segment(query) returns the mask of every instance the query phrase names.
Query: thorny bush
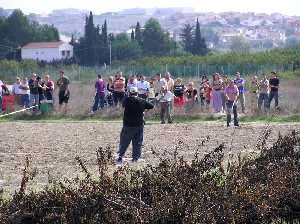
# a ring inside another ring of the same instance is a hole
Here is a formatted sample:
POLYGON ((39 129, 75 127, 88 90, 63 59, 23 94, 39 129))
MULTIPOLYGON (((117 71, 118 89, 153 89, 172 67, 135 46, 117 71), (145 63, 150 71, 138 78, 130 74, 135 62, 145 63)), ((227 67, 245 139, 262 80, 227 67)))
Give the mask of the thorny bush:
MULTIPOLYGON (((186 147, 183 142, 179 142, 172 157, 160 156, 160 163, 156 165, 148 165, 142 169, 132 168, 126 165, 117 169, 112 174, 107 170, 114 162, 110 148, 100 148, 97 152, 97 160, 99 168, 99 175, 92 175, 85 166, 83 161, 78 157, 76 159, 85 174, 85 178, 55 183, 40 192, 25 192, 25 188, 31 174, 27 172, 29 164, 27 159, 21 189, 9 200, 0 199, 0 223, 129 223, 219 223, 299 223, 300 217, 300 174, 299 170, 300 146, 300 135, 294 131, 285 136, 279 136, 278 140, 269 149, 265 143, 271 131, 267 129, 258 142, 257 149, 260 153, 254 158, 246 157, 233 160, 225 160, 224 151, 225 145, 221 145, 202 158, 198 157, 199 149, 196 149, 195 158, 189 162, 178 156, 177 150, 186 147)), ((204 147, 209 137, 198 146, 204 147)))

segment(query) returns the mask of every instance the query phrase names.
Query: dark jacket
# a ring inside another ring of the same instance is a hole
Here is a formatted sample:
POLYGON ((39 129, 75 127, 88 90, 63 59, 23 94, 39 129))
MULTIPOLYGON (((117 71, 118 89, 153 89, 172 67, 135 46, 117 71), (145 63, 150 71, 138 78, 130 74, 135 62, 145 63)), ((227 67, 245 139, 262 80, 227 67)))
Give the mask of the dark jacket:
POLYGON ((150 103, 145 100, 135 96, 130 96, 126 98, 125 98, 122 105, 123 106, 125 110, 124 109, 123 125, 127 127, 139 127, 144 125, 144 111, 147 109, 153 109, 154 105, 150 103))

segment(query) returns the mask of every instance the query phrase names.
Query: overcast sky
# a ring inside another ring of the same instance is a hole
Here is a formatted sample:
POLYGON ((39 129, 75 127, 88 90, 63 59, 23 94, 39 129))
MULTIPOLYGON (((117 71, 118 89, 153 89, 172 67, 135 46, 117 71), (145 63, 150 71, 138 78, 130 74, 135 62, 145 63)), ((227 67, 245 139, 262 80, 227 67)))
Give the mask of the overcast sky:
POLYGON ((48 13, 55 9, 69 8, 86 9, 91 10, 95 13, 99 13, 117 11, 124 9, 139 7, 140 8, 167 7, 191 7, 200 12, 222 12, 226 11, 255 12, 260 12, 269 13, 278 12, 289 15, 300 15, 300 0, 0 0, 0 7, 8 9, 9 8, 19 8, 27 14, 31 12, 40 13, 48 13))

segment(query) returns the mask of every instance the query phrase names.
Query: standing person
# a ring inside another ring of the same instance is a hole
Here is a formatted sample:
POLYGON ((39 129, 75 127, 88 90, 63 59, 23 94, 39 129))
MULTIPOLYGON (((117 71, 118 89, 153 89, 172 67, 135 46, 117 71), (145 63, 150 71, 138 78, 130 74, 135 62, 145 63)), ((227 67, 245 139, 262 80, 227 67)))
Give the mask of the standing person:
POLYGON ((44 91, 45 89, 45 84, 41 77, 39 76, 37 77, 38 85, 39 101, 39 106, 45 99, 44 91))
POLYGON ((91 114, 93 114, 98 110, 99 104, 101 109, 105 108, 104 107, 105 97, 105 88, 106 88, 104 80, 103 80, 101 75, 98 75, 97 78, 98 78, 96 82, 95 83, 95 91, 94 104, 92 108, 91 114))
POLYGON ((167 86, 162 86, 160 94, 158 96, 158 101, 160 105, 160 114, 161 124, 165 124, 165 117, 167 117, 168 123, 172 123, 173 122, 172 117, 172 106, 174 98, 174 95, 170 90, 169 91, 167 86))
POLYGON ((107 106, 113 106, 113 89, 114 91, 113 86, 113 78, 111 75, 108 79, 107 85, 106 88, 106 100, 107 106))
POLYGON ((269 110, 271 107, 271 105, 273 98, 275 102, 275 109, 276 109, 280 108, 278 106, 279 102, 278 104, 278 93, 280 82, 278 77, 277 76, 276 72, 271 72, 271 77, 269 81, 270 88, 269 101, 269 110))
POLYGON ((213 75, 212 86, 212 100, 213 108, 215 113, 220 113, 222 110, 222 93, 221 93, 223 85, 223 82, 219 75, 217 73, 213 75))
POLYGON ((194 88, 194 83, 192 82, 190 82, 187 87, 186 91, 185 92, 187 101, 186 99, 186 109, 187 111, 192 109, 195 105, 196 104, 198 103, 198 92, 196 88, 194 88))
POLYGON ((174 102, 174 106, 177 107, 183 107, 183 106, 185 102, 184 94, 185 92, 185 87, 182 82, 182 79, 181 78, 177 78, 175 81, 174 86, 174 97, 175 95, 174 102))
POLYGON ((258 104, 258 108, 259 112, 263 111, 261 109, 262 105, 264 105, 264 112, 266 113, 269 106, 269 81, 266 75, 264 73, 263 78, 259 83, 259 89, 258 104))
POLYGON ((234 126, 237 127, 239 126, 238 120, 237 107, 236 103, 238 99, 239 94, 239 90, 235 83, 233 79, 232 81, 230 81, 228 86, 225 89, 226 104, 227 120, 227 127, 229 127, 231 122, 231 116, 232 112, 234 116, 234 126))
POLYGON ((249 93, 250 103, 249 107, 252 114, 257 113, 258 104, 257 104, 258 99, 257 95, 258 93, 258 89, 259 83, 258 85, 258 80, 257 76, 253 76, 250 83, 249 88, 249 93))
POLYGON ((64 71, 60 71, 60 77, 57 81, 57 85, 59 89, 59 112, 62 112, 65 114, 67 113, 68 107, 67 108, 70 95, 70 91, 69 86, 70 82, 68 77, 66 75, 65 77, 64 71), (62 107, 64 103, 64 110, 62 111, 62 107))
POLYGON ((168 72, 166 72, 165 76, 165 80, 168 90, 172 92, 174 91, 174 81, 171 77, 171 74, 168 72))
POLYGON ((129 78, 129 79, 126 85, 126 89, 129 96, 129 90, 133 87, 137 87, 137 83, 138 83, 137 79, 135 75, 131 75, 129 78))
POLYGON ((202 79, 200 84, 199 93, 200 103, 201 107, 204 107, 205 103, 204 88, 204 84, 207 78, 205 75, 201 77, 203 78, 202 79))
POLYGON ((245 86, 244 88, 245 84, 245 81, 241 76, 239 72, 237 72, 236 75, 236 77, 234 81, 235 85, 238 87, 239 93, 238 100, 241 106, 242 112, 243 113, 245 113, 245 86))
POLYGON ((140 78, 138 82, 137 83, 138 93, 138 97, 145 99, 147 99, 149 92, 150 85, 149 82, 145 80, 145 76, 144 75, 140 75, 140 78))
POLYGON ((122 75, 122 72, 118 72, 115 77, 115 79, 113 83, 113 95, 114 105, 116 106, 121 105, 125 95, 125 79, 122 75))
POLYGON ((208 79, 204 80, 203 86, 204 90, 204 94, 205 100, 206 110, 209 110, 209 106, 211 101, 211 95, 212 89, 211 87, 208 79))
POLYGON ((45 75, 44 80, 44 95, 45 97, 48 102, 49 103, 53 105, 53 96, 54 86, 54 82, 50 79, 50 75, 45 75))
POLYGON ((150 85, 149 90, 148 97, 148 101, 152 103, 153 105, 155 102, 155 98, 156 100, 155 95, 155 93, 154 84, 153 84, 155 80, 156 79, 152 78, 151 79, 149 83, 149 87, 150 85))
POLYGON ((1 79, 0 82, 0 114, 2 111, 2 89, 4 85, 1 79))
POLYGON ((19 88, 21 84, 21 80, 18 76, 16 79, 16 82, 13 84, 12 89, 12 94, 14 95, 15 105, 16 105, 20 106, 21 104, 21 89, 19 88))
POLYGON ((30 100, 30 90, 27 78, 23 78, 19 87, 20 88, 21 100, 21 104, 23 108, 29 108, 30 100))
POLYGON ((124 109, 123 123, 123 127, 120 136, 120 144, 119 146, 117 163, 122 163, 125 153, 131 141, 132 143, 132 162, 136 162, 140 159, 141 153, 141 148, 143 143, 144 123, 144 111, 149 109, 153 109, 153 105, 145 100, 137 97, 138 93, 138 89, 136 87, 132 87, 129 91, 130 95, 123 101, 122 105, 124 109))
MULTIPOLYGON (((35 107, 39 104, 39 99, 38 84, 37 75, 35 74, 34 73, 28 83, 29 84, 30 92, 30 107, 36 106, 35 107)), ((36 109, 37 108, 34 108, 34 112, 36 109)))

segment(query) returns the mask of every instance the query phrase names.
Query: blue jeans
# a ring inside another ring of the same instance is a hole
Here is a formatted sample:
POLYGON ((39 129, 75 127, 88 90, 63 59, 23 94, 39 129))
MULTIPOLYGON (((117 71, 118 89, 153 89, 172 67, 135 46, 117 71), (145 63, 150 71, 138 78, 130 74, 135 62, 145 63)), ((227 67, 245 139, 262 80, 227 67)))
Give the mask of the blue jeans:
POLYGON ((97 112, 99 105, 102 110, 104 107, 105 96, 104 94, 102 95, 98 93, 96 93, 94 100, 93 111, 94 113, 96 110, 97 112))
POLYGON ((260 112, 261 110, 262 103, 264 106, 264 111, 266 112, 267 109, 269 105, 269 98, 268 93, 260 93, 258 99, 258 108, 260 112))
POLYGON ((233 101, 227 101, 226 104, 227 120, 227 126, 230 126, 231 120, 231 116, 232 112, 234 116, 234 125, 236 126, 240 125, 238 123, 238 119, 237 108, 236 103, 233 101))
POLYGON ((30 106, 34 106, 39 104, 39 94, 30 94, 30 106))
POLYGON ((29 108, 30 100, 29 94, 25 94, 21 96, 21 105, 26 108, 29 108))
POLYGON ((275 107, 278 107, 278 91, 271 91, 269 97, 269 109, 271 107, 271 103, 274 98, 275 101, 275 107))
POLYGON ((129 127, 123 126, 120 136, 119 154, 119 158, 122 158, 125 154, 130 142, 132 142, 132 159, 136 161, 137 160, 140 158, 141 154, 141 149, 143 142, 143 136, 144 128, 143 126, 135 127, 129 127))

